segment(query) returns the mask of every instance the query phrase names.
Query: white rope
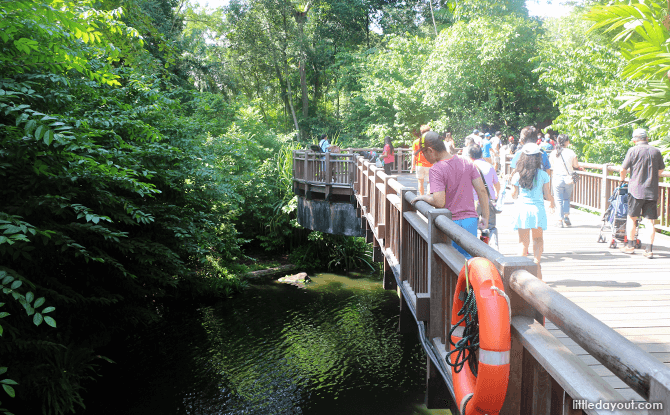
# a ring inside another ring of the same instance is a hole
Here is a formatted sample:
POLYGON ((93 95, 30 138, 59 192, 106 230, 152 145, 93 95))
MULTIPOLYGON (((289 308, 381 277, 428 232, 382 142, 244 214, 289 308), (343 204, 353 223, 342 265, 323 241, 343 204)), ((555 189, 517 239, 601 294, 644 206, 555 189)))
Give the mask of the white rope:
POLYGON ((509 321, 511 325, 511 305, 510 300, 507 294, 501 289, 495 286, 491 286, 491 290, 496 292, 506 300, 508 307, 509 317, 509 321))

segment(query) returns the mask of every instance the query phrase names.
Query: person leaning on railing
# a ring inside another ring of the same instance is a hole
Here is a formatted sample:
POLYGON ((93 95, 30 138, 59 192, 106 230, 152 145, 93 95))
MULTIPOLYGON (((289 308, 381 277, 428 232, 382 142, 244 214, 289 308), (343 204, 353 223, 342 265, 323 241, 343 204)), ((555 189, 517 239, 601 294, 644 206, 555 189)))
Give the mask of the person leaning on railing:
MULTIPOLYGON (((489 212, 489 198, 481 176, 473 164, 464 157, 453 156, 447 150, 444 143, 434 131, 428 131, 421 139, 418 151, 434 166, 429 171, 432 193, 418 196, 410 202, 415 205, 418 201, 424 201, 437 208, 448 208, 452 214, 452 220, 471 234, 476 237, 478 226, 478 216, 474 203, 473 188, 476 192, 482 208, 482 219, 479 226, 482 230, 488 228, 489 212)), ((468 259, 472 256, 452 241, 452 245, 468 259)))

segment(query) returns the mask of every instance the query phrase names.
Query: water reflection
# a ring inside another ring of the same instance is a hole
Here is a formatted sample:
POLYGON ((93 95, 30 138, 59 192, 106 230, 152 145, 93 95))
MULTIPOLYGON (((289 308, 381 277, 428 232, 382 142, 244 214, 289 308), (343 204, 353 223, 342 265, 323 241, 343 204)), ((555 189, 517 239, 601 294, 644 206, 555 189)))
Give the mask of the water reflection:
POLYGON ((422 402, 425 377, 425 356, 415 336, 397 334, 398 300, 395 292, 382 290, 380 281, 364 277, 350 278, 329 274, 318 274, 305 290, 273 281, 253 286, 240 297, 189 313, 173 313, 168 325, 144 334, 133 348, 136 363, 124 390, 129 397, 127 406, 102 405, 107 412, 96 410, 96 405, 84 413, 171 414, 264 414, 321 414, 411 415, 415 404, 422 402), (146 351, 139 344, 156 346, 146 351))

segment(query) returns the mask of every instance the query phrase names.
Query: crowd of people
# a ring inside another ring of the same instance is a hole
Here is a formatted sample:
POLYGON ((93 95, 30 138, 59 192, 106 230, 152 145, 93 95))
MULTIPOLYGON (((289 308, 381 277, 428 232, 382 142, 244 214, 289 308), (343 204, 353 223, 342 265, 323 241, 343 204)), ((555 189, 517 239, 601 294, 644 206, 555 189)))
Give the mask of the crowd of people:
MULTIPOLYGON (((543 134, 531 125, 521 129, 518 142, 512 134, 505 140, 501 131, 496 131, 493 135, 476 130, 465 138, 463 150, 460 156, 451 133, 439 134, 426 125, 421 125, 412 145, 411 173, 415 172, 418 183, 418 194, 411 204, 422 200, 437 208, 448 208, 452 213, 452 220, 476 237, 479 231, 493 231, 496 225, 497 199, 502 198, 509 187, 514 201, 512 224, 518 235, 520 256, 529 256, 531 242, 534 261, 539 264, 544 250, 543 232, 547 230, 549 221, 545 205, 548 200, 550 214, 556 214, 555 223, 559 228, 570 227, 570 203, 578 170, 583 170, 579 165, 577 155, 570 147, 570 138, 563 133, 555 137, 548 133, 543 134), (510 164, 511 172, 501 179, 501 159, 513 154, 510 164)), ((625 155, 620 174, 622 184, 630 171, 628 205, 627 242, 622 245, 621 252, 634 254, 638 221, 645 218, 645 226, 649 234, 643 256, 653 259, 654 224, 658 216, 658 183, 665 166, 661 152, 649 144, 646 130, 638 129, 633 132, 632 139, 635 145, 625 155)), ((385 136, 381 159, 386 174, 390 176, 395 160, 394 147, 390 136, 385 136)), ((319 147, 322 152, 338 152, 339 148, 330 144, 326 134, 320 137, 319 147)), ((470 254, 453 242, 454 247, 468 258, 470 254)))
MULTIPOLYGON (((508 186, 514 201, 512 221, 513 227, 518 233, 519 255, 529 256, 531 243, 534 262, 539 264, 544 250, 544 233, 547 229, 549 221, 544 201, 549 201, 549 214, 555 214, 555 226, 562 228, 571 226, 570 205, 577 170, 583 170, 579 165, 577 155, 570 147, 570 138, 563 133, 555 137, 540 132, 530 125, 521 130, 518 143, 511 134, 505 141, 500 130, 492 134, 475 130, 465 138, 462 154, 458 155, 450 134, 442 136, 423 125, 413 144, 411 172, 417 171, 418 195, 412 202, 424 201, 437 208, 448 208, 452 213, 452 220, 476 237, 479 230, 490 230, 495 228, 496 201, 508 186), (514 154, 510 163, 511 173, 501 178, 501 158, 508 154, 514 154)), ((653 258, 654 222, 657 218, 658 178, 665 167, 660 151, 648 144, 645 130, 634 130, 633 139, 636 146, 630 149, 622 165, 621 180, 631 171, 630 188, 628 199, 628 242, 620 249, 626 253, 634 253, 636 221, 644 217, 651 232, 644 253, 647 258, 653 258)), ((469 254, 454 242, 453 246, 468 258, 469 254)))

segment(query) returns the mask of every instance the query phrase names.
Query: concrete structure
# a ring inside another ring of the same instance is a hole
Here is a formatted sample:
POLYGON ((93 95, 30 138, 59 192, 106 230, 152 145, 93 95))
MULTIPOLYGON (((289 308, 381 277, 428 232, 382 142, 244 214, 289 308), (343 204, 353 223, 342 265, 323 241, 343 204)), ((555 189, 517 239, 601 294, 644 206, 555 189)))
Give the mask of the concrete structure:
POLYGON ((322 200, 309 200, 302 196, 298 196, 298 222, 304 227, 313 230, 337 235, 354 236, 366 236, 361 227, 360 215, 356 210, 355 204, 344 202, 333 202, 322 200))

